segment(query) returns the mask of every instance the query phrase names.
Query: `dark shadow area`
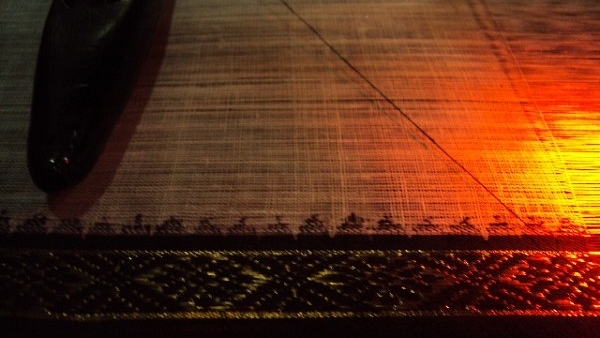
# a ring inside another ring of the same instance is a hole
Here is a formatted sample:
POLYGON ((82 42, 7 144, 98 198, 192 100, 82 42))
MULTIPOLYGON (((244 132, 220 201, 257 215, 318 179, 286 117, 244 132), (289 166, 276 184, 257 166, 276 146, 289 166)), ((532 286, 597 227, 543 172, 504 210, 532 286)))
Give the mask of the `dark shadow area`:
POLYGON ((50 210, 61 218, 75 218, 84 214, 103 194, 112 181, 139 123, 152 95, 153 89, 161 70, 168 43, 171 24, 176 0, 163 0, 162 11, 158 21, 154 38, 146 59, 141 67, 136 83, 122 112, 106 143, 103 151, 94 167, 84 180, 77 185, 69 189, 48 195, 47 200, 50 210))
POLYGON ((109 335, 113 337, 212 337, 216 338, 235 337, 285 337, 289 338, 318 337, 372 337, 469 338, 512 338, 517 337, 560 338, 571 337, 596 338, 600 332, 600 319, 591 317, 531 316, 456 316, 417 317, 409 316, 401 318, 370 318, 276 320, 253 320, 243 319, 219 320, 215 319, 195 320, 166 320, 114 321, 91 323, 29 320, 19 320, 12 322, 0 321, 0 329, 10 337, 105 337, 109 335))
POLYGON ((340 235, 333 237, 326 235, 269 235, 261 236, 208 234, 204 235, 194 234, 173 234, 156 232, 152 235, 131 235, 122 227, 105 234, 46 234, 42 236, 35 232, 16 232, 9 234, 0 234, 0 248, 30 248, 60 250, 226 250, 244 251, 265 250, 431 250, 435 251, 454 250, 530 250, 588 252, 600 242, 600 236, 492 236, 487 240, 479 236, 414 236, 410 237, 391 235, 340 235))

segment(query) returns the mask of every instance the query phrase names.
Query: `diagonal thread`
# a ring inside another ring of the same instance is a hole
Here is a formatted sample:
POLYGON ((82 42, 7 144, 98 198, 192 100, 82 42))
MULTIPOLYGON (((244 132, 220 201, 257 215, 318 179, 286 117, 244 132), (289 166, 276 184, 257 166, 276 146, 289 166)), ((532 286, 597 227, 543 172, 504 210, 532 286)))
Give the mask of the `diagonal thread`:
POLYGON ((333 53, 353 72, 358 76, 370 87, 378 94, 395 110, 408 122, 413 126, 430 142, 461 170, 470 177, 509 212, 525 225, 526 223, 512 208, 503 201, 488 187, 463 165, 446 150, 430 135, 420 126, 364 74, 357 68, 345 57, 311 24, 298 13, 284 0, 279 1, 299 20, 333 53))

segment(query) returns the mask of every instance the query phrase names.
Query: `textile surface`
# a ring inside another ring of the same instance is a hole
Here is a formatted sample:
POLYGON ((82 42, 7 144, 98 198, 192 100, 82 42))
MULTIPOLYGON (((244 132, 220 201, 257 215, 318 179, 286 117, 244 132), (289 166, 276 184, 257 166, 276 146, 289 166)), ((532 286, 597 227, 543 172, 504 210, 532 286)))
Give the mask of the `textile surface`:
POLYGON ((267 223, 286 223, 295 233, 307 218, 317 215, 331 233, 350 216, 364 222, 366 231, 385 218, 411 232, 419 224, 434 224, 437 232, 449 232, 452 225, 467 225, 467 230, 487 237, 493 224, 505 224, 508 232, 523 233, 533 223, 551 231, 567 226, 597 228, 598 143, 595 137, 598 116, 597 81, 598 21, 593 1, 555 7, 547 1, 520 2, 478 1, 306 1, 290 4, 315 32, 279 1, 175 1, 166 7, 155 42, 137 86, 97 165, 86 181, 69 191, 47 197, 33 186, 27 172, 25 150, 36 53, 49 3, 3 1, 0 10, 0 111, 0 164, 0 205, 13 230, 25 220, 43 213, 49 233, 64 219, 80 219, 84 231, 91 231, 93 223, 132 224, 136 215, 153 225, 175 216, 189 232, 202 220, 224 229, 242 223, 265 233, 267 223), (355 68, 350 68, 324 42, 328 43, 355 68))
MULTIPOLYGON (((325 324, 321 320, 362 319, 382 319, 411 336, 439 336, 447 332, 440 323, 449 324, 463 336, 493 335, 502 336, 598 336, 600 297, 599 233, 600 229, 600 106, 599 91, 600 13, 596 1, 404 0, 293 0, 167 0, 152 47, 133 92, 97 164, 85 181, 71 189, 47 196, 32 184, 26 165, 26 144, 37 53, 50 1, 0 1, 0 295, 0 331, 7 326, 33 330, 27 322, 10 322, 17 318, 93 323, 99 335, 107 322, 145 319, 142 330, 163 319, 177 331, 181 320, 209 320, 208 327, 239 328, 233 336, 248 335, 244 328, 256 324, 251 320, 216 327, 210 320, 258 319, 260 337, 268 319, 305 320, 300 326, 325 324), (471 326, 487 328, 471 334, 471 326)), ((374 321, 373 332, 384 333, 379 321, 374 321)))

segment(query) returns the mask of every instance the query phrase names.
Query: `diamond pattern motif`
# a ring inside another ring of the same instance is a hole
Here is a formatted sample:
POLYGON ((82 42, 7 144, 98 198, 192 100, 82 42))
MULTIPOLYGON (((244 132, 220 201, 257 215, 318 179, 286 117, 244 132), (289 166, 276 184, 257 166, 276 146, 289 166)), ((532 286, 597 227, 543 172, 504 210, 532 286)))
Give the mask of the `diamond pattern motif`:
POLYGON ((114 318, 156 318, 234 316, 242 317, 347 316, 392 316, 418 313, 489 314, 510 311, 535 314, 546 311, 573 312, 600 315, 600 266, 592 255, 581 252, 518 251, 429 251, 407 250, 320 251, 302 250, 260 251, 85 251, 21 250, 3 249, 0 258, 1 315, 15 314, 25 317, 114 318))

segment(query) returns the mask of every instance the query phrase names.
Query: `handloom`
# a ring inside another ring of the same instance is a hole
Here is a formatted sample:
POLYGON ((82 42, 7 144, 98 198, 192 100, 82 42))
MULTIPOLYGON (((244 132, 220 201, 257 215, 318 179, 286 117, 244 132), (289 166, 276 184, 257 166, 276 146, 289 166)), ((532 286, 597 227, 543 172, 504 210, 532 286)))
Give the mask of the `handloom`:
POLYGON ((549 1, 380 1, 170 1, 160 19, 156 37, 133 93, 90 176, 71 190, 49 195, 39 191, 28 177, 25 153, 36 55, 49 5, 3 0, 0 5, 0 160, 0 229, 3 245, 0 257, 3 329, 16 322, 75 323, 97 327, 144 322, 142 326, 215 323, 230 328, 303 326, 341 331, 351 321, 371 327, 408 328, 416 335, 460 331, 486 324, 488 337, 555 332, 593 337, 598 331, 598 225, 598 99, 594 96, 600 84, 595 76, 598 24, 593 2, 556 6, 549 1), (504 330, 506 320, 520 323, 504 330))

